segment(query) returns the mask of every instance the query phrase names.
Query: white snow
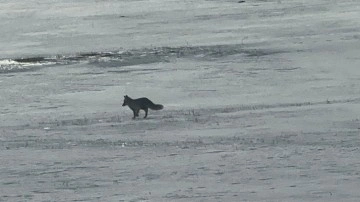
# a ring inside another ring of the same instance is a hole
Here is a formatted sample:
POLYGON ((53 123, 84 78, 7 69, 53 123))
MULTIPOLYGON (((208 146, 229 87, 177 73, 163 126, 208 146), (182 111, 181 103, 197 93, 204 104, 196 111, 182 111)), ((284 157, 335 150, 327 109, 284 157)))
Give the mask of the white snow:
POLYGON ((0 73, 0 201, 335 201, 359 201, 360 173, 359 135, 360 127, 360 34, 360 2, 351 0, 273 1, 250 0, 243 3, 229 0, 173 1, 154 0, 126 1, 56 1, 42 0, 24 2, 6 1, 0 2, 0 65, 7 68, 11 65, 22 65, 13 59, 39 56, 65 59, 82 52, 119 53, 119 58, 92 56, 76 61, 58 63, 29 71, 0 73), (147 119, 139 118, 133 120, 131 110, 121 106, 125 94, 133 98, 148 97, 155 103, 164 104, 164 110, 150 111, 147 119))

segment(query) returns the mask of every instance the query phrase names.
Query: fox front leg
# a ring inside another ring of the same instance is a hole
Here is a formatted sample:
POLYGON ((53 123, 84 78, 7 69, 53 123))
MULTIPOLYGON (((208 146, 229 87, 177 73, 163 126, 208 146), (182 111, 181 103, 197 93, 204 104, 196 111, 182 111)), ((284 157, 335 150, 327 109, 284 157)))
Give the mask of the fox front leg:
POLYGON ((137 111, 132 109, 134 117, 133 115, 133 119, 137 118, 135 117, 139 115, 135 112, 137 111))

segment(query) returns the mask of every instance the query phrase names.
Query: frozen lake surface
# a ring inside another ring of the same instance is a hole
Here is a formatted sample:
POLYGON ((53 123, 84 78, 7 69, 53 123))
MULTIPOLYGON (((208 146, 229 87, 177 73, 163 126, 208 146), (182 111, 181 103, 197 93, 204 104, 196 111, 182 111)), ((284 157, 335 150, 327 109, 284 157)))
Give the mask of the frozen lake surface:
POLYGON ((250 0, 245 2, 228 0, 172 1, 152 0, 126 1, 105 0, 87 1, 49 0, 18 2, 6 0, 0 2, 0 143, 0 201, 335 201, 359 201, 360 173, 360 20, 360 2, 353 0, 316 0, 312 1, 294 0, 250 0), (125 94, 133 98, 148 97, 154 102, 165 105, 162 111, 149 111, 148 119, 139 118, 133 121, 131 110, 121 106, 125 94))

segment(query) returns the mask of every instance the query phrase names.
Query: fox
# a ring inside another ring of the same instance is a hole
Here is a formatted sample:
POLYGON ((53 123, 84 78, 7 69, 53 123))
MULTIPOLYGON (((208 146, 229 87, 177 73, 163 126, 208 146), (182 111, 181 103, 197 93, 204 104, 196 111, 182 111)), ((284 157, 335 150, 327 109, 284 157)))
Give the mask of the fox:
POLYGON ((134 115, 133 119, 134 119, 139 116, 139 113, 140 109, 144 110, 145 112, 145 116, 142 118, 147 118, 149 108, 153 110, 161 110, 165 107, 163 105, 159 104, 154 104, 152 101, 145 97, 134 99, 131 98, 127 95, 124 96, 124 101, 122 105, 123 106, 127 106, 132 110, 134 115))

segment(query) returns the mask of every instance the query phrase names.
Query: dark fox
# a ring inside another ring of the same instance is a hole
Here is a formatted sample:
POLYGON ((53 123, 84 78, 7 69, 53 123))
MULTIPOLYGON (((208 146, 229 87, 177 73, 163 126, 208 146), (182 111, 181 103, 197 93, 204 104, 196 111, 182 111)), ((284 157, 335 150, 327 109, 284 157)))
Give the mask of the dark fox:
POLYGON ((126 95, 124 97, 124 101, 122 106, 129 106, 129 107, 133 112, 134 116, 133 119, 134 119, 139 116, 139 112, 141 108, 143 110, 145 111, 145 115, 144 118, 146 118, 148 114, 148 110, 149 108, 153 110, 159 110, 163 109, 163 105, 159 104, 154 104, 152 101, 145 97, 140 98, 136 99, 133 99, 126 95))

